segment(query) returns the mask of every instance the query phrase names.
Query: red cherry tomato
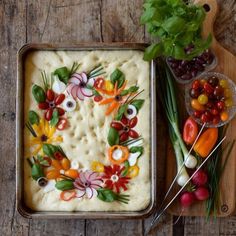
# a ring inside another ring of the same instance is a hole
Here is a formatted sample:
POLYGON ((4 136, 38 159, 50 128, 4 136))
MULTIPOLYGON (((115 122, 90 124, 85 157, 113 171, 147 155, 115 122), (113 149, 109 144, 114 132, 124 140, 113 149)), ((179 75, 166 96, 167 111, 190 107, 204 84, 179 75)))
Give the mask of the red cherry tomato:
POLYGON ((54 153, 54 158, 57 160, 61 161, 64 157, 61 152, 57 151, 54 153))
POLYGON ((54 99, 55 94, 54 94, 53 90, 49 89, 48 89, 46 93, 47 100, 49 101, 53 101, 54 99))
POLYGON ((192 89, 196 90, 200 88, 201 86, 201 84, 199 80, 195 80, 192 84, 192 89))
POLYGON ((103 78, 99 77, 100 78, 97 78, 94 84, 94 87, 98 89, 102 89, 104 85, 105 82, 103 78))
POLYGON ((47 111, 45 113, 45 119, 48 121, 50 121, 52 117, 53 112, 53 108, 51 108, 47 109, 47 111))
POLYGON ((199 111, 195 110, 194 113, 194 117, 199 118, 200 118, 203 112, 201 111, 199 111))
POLYGON ((224 110, 225 106, 225 103, 222 101, 218 101, 216 105, 217 105, 217 109, 220 111, 224 110))
POLYGON ((184 125, 183 134, 183 140, 184 140, 186 144, 193 144, 197 136, 198 132, 198 126, 194 119, 191 117, 189 117, 186 121, 184 125))
POLYGON ((56 127, 57 127, 58 130, 64 130, 66 128, 67 124, 67 119, 65 118, 60 118, 58 123, 56 127))
POLYGON ((59 94, 55 99, 55 105, 59 105, 63 102, 65 98, 65 94, 59 94))
POLYGON ((94 95, 94 100, 95 102, 99 102, 104 98, 100 95, 97 95, 95 97, 94 95))
POLYGON ((61 116, 65 114, 65 112, 63 108, 57 107, 56 109, 58 110, 59 116, 61 116))
POLYGON ((214 89, 207 81, 204 85, 204 89, 207 94, 213 94, 214 90, 214 89))
POLYGON ((42 102, 38 104, 38 108, 42 110, 45 110, 49 108, 49 104, 46 102, 42 102))

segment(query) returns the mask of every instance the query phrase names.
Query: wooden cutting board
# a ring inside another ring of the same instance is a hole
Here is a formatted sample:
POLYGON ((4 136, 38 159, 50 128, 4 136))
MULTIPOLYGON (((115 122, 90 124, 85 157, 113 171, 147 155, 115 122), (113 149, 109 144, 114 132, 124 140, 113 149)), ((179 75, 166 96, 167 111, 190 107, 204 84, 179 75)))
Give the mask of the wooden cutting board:
MULTIPOLYGON (((204 23, 202 32, 204 37, 207 37, 210 31, 213 37, 212 48, 218 60, 218 65, 213 71, 219 72, 224 74, 236 83, 236 57, 228 51, 221 46, 214 37, 213 26, 215 20, 217 15, 218 8, 216 0, 196 0, 195 2, 196 4, 205 5, 209 10, 207 13, 204 23)), ((236 147, 234 147, 228 160, 227 165, 221 179, 220 188, 220 198, 219 207, 218 211, 217 216, 222 217, 228 216, 233 214, 235 210, 236 186, 236 147)), ((174 200, 176 201, 169 207, 168 212, 173 215, 194 216, 205 216, 205 209, 204 204, 198 202, 186 210, 182 211, 178 200, 174 200)), ((167 161, 166 170, 166 192, 176 174, 175 156, 174 156, 171 144, 169 142, 168 149, 167 161)), ((236 116, 230 123, 227 133, 226 141, 236 139, 236 116)), ((175 183, 175 187, 172 192, 173 194, 171 197, 178 191, 179 187, 175 183)), ((223 159, 224 161, 225 157, 224 155, 223 159)), ((180 89, 184 89, 183 87, 180 89)))

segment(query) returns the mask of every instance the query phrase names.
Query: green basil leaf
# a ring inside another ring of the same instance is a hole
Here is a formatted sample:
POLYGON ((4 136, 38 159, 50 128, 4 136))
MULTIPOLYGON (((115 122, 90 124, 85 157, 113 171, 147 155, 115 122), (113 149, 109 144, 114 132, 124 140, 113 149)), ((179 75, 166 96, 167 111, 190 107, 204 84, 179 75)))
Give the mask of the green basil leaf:
POLYGON ((128 89, 129 93, 133 93, 137 91, 138 91, 139 87, 137 86, 133 86, 128 89))
POLYGON ((54 109, 51 121, 50 122, 51 127, 52 126, 56 126, 59 121, 59 113, 57 109, 54 109))
POLYGON ((38 86, 39 85, 34 84, 32 88, 32 93, 35 99, 38 103, 45 102, 46 98, 46 95, 42 87, 38 86))
POLYGON ((185 26, 187 23, 184 19, 178 16, 173 16, 169 18, 168 18, 163 24, 162 26, 165 31, 169 34, 175 35, 179 33, 184 31, 185 30, 185 26))
POLYGON ((121 174, 122 176, 126 176, 128 173, 129 168, 130 166, 128 161, 125 161, 124 164, 125 168, 122 172, 121 174))
POLYGON ((116 81, 118 84, 118 88, 119 88, 123 85, 125 81, 125 77, 123 73, 123 71, 122 73, 119 69, 115 69, 117 70, 113 71, 110 77, 110 80, 113 85, 115 85, 116 81))
POLYGON ((140 152, 140 155, 137 157, 140 157, 143 153, 143 149, 144 151, 143 147, 139 146, 134 146, 129 149, 130 153, 133 153, 140 152))
POLYGON ((107 139, 110 146, 116 145, 119 144, 119 134, 117 130, 113 128, 110 128, 109 130, 108 137, 107 139))
POLYGON ((32 178, 37 181, 39 178, 44 177, 43 169, 41 165, 37 163, 35 163, 32 165, 31 174, 32 178))
POLYGON ((45 159, 44 158, 44 157, 40 155, 37 155, 37 160, 39 161, 39 165, 40 163, 41 165, 49 167, 50 165, 49 161, 45 159))
POLYGON ((38 114, 34 111, 30 110, 28 114, 28 118, 31 125, 35 124, 38 125, 39 123, 39 119, 40 121, 38 114))
POLYGON ((125 95, 129 94, 129 90, 123 90, 120 94, 121 96, 125 96, 125 95))
POLYGON ((60 180, 62 181, 58 181, 55 185, 55 186, 58 190, 62 190, 61 191, 74 189, 73 181, 71 180, 60 180))
POLYGON ((108 189, 100 188, 101 189, 97 189, 98 194, 97 197, 101 200, 107 202, 112 202, 116 200, 117 200, 117 196, 112 190, 108 189))
POLYGON ((145 11, 141 16, 141 24, 144 24, 152 20, 152 18, 153 18, 156 11, 156 9, 152 7, 149 7, 151 8, 147 8, 149 9, 145 11))
POLYGON ((162 43, 155 43, 157 44, 153 44, 146 48, 144 54, 143 58, 145 61, 149 61, 161 55, 163 50, 163 46, 162 43))
POLYGON ((128 104, 124 104, 120 106, 118 111, 115 117, 115 120, 121 120, 123 115, 126 111, 128 106, 128 104))
POLYGON ((140 110, 144 103, 144 100, 142 99, 136 99, 131 102, 131 103, 134 107, 135 105, 135 107, 137 110, 138 112, 140 110))
POLYGON ((67 84, 70 76, 70 72, 67 67, 63 67, 59 68, 54 71, 54 75, 57 75, 60 81, 65 82, 63 83, 67 84))
POLYGON ((43 144, 43 150, 44 154, 50 157, 54 157, 54 153, 59 150, 58 149, 56 146, 55 146, 51 144, 43 144))

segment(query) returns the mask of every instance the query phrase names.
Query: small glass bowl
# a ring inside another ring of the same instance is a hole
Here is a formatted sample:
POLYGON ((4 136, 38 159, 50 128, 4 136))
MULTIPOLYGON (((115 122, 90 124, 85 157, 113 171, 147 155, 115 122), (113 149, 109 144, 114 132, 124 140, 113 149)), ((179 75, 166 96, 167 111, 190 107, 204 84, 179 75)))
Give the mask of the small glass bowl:
POLYGON ((211 49, 211 53, 212 53, 214 58, 211 64, 207 65, 204 67, 204 71, 198 72, 197 75, 188 80, 184 80, 177 76, 174 72, 174 71, 170 65, 170 62, 169 62, 167 57, 166 62, 176 81, 181 84, 187 84, 203 76, 203 74, 204 74, 214 69, 217 65, 218 61, 216 56, 212 51, 211 49))
MULTIPOLYGON (((236 86, 234 82, 226 76, 220 73, 214 72, 206 72, 208 73, 204 73, 201 77, 201 79, 207 79, 213 76, 217 77, 220 80, 227 80, 228 86, 228 87, 231 91, 232 95, 232 101, 233 103, 231 107, 228 107, 224 110, 228 112, 229 118, 225 121, 221 121, 217 124, 212 124, 212 122, 208 122, 206 123, 206 127, 219 127, 224 125, 228 123, 233 118, 236 113, 236 86)), ((188 114, 193 117, 198 124, 203 125, 203 123, 200 118, 196 118, 194 115, 194 111, 191 105, 191 100, 194 99, 190 96, 189 92, 191 88, 192 84, 193 83, 190 83, 185 86, 185 103, 188 114)))

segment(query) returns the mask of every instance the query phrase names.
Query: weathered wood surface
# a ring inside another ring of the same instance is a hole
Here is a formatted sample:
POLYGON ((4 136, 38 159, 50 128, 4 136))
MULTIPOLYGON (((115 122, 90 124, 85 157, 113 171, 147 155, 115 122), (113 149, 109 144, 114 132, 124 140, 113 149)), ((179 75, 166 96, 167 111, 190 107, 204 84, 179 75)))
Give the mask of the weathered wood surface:
MULTIPOLYGON (((27 42, 86 42, 93 41, 97 42, 126 41, 149 42, 144 26, 139 26, 139 19, 141 12, 142 0, 40 0, 0 0, 0 93, 1 97, 0 110, 0 206, 1 213, 0 220, 0 235, 35 235, 80 235, 118 235, 142 235, 150 220, 131 220, 127 221, 95 220, 28 220, 23 218, 15 212, 15 105, 16 83, 16 52, 19 47, 27 42)), ((236 217, 213 220, 206 222, 204 218, 194 217, 181 218, 177 224, 173 225, 174 220, 168 215, 164 215, 152 235, 169 235, 236 235, 236 217)), ((220 12, 215 27, 216 38, 228 49, 236 55, 236 35, 235 30, 236 22, 236 2, 219 0, 220 12)), ((165 143, 162 138, 166 131, 162 127, 163 121, 158 118, 158 138, 158 160, 159 198, 163 195, 164 179, 163 166, 165 162, 165 143)))

